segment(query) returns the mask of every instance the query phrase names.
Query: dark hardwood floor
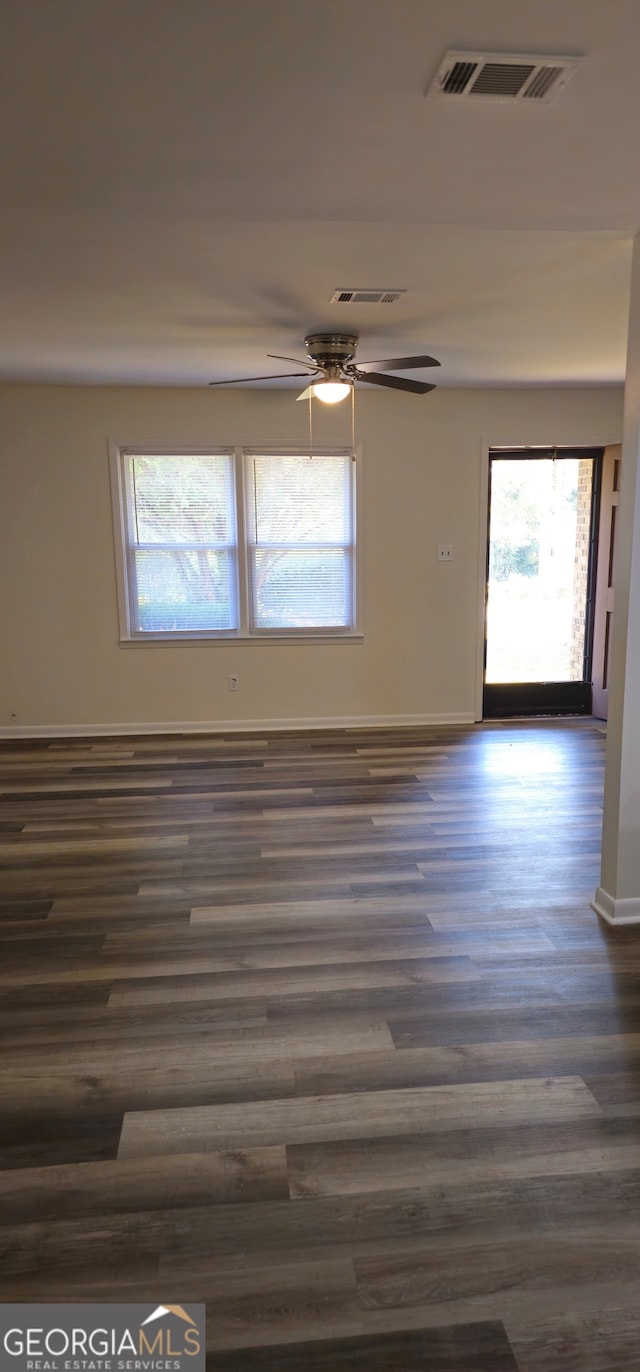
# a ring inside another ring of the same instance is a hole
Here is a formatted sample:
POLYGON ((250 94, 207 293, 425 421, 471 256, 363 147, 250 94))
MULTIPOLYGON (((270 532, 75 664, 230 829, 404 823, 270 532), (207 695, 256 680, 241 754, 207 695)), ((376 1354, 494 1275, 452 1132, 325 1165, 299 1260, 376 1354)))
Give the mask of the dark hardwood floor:
POLYGON ((0 1027, 3 1047, 0 1071, 0 1301, 105 1300, 207 1302, 210 1372, 634 1372, 640 1366, 640 933, 604 930, 588 905, 598 883, 604 737, 589 720, 495 724, 479 727, 250 736, 94 739, 0 745, 0 1027))

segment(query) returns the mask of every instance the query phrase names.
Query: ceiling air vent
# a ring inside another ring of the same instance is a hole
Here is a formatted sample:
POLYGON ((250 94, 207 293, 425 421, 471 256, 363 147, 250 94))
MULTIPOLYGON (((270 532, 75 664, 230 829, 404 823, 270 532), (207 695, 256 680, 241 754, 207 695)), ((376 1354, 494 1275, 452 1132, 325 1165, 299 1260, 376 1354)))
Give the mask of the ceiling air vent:
POLYGON ((500 54, 484 52, 476 53, 449 51, 445 56, 427 94, 440 97, 446 96, 458 99, 527 100, 543 103, 550 101, 568 81, 582 59, 578 57, 555 57, 526 54, 500 54))
POLYGON ((331 303, 364 304, 388 304, 396 302, 407 291, 403 289, 356 288, 355 288, 337 288, 331 298, 331 303))

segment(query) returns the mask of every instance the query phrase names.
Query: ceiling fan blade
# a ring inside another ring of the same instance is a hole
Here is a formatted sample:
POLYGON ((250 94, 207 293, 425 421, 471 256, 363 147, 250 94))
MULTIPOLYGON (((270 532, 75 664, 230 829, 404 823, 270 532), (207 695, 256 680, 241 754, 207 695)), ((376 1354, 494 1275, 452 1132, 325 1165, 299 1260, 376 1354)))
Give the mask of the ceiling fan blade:
POLYGON ((288 379, 292 377, 307 377, 307 372, 299 373, 277 374, 267 376, 237 378, 229 380, 208 382, 208 386, 225 386, 250 382, 271 380, 272 379, 288 379))
POLYGON ((381 368, 388 371, 415 369, 432 366, 440 366, 439 360, 427 355, 377 360, 357 364, 359 371, 369 371, 375 368, 381 368))
POLYGON ((268 357, 278 360, 287 360, 300 365, 307 367, 312 371, 318 371, 322 369, 310 362, 307 362, 301 359, 286 357, 283 355, 267 354, 268 357))
POLYGON ((356 373, 356 380, 417 394, 425 394, 436 388, 435 385, 379 373, 361 373, 359 367, 356 373))

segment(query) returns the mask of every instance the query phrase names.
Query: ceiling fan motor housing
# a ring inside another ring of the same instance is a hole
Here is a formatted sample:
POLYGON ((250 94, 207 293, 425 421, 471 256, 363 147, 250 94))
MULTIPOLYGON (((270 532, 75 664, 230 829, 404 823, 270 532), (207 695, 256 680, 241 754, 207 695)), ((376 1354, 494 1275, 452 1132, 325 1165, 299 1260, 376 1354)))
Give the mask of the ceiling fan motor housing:
POLYGON ((344 367, 353 361, 358 341, 358 335, 334 334, 313 334, 305 337, 305 348, 308 355, 314 363, 324 369, 344 367))

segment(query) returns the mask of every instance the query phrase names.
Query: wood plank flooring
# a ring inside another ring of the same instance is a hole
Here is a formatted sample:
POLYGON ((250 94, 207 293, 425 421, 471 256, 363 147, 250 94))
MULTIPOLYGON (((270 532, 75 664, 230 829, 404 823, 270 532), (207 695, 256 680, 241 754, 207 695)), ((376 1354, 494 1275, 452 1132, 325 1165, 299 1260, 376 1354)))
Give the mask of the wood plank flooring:
POLYGON ((603 929, 588 905, 598 883, 604 738, 595 722, 547 720, 455 728, 17 742, 0 745, 0 1301, 206 1301, 208 1368, 218 1372, 639 1372, 640 1349, 640 935, 603 929))

